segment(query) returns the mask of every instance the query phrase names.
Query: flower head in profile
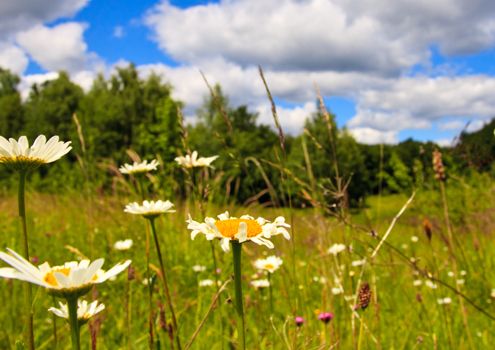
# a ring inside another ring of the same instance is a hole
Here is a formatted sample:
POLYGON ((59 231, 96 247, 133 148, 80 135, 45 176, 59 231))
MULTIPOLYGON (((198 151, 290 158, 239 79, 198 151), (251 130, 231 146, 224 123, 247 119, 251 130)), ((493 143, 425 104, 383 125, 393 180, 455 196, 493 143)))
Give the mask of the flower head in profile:
POLYGON ((114 277, 127 268, 131 262, 130 260, 118 264, 107 271, 101 269, 104 263, 104 259, 98 259, 92 262, 88 260, 75 261, 67 262, 62 265, 52 267, 46 262, 36 267, 20 255, 11 249, 7 249, 10 254, 4 252, 0 252, 0 259, 13 267, 0 268, 0 277, 21 280, 41 286, 47 289, 49 293, 60 297, 77 296, 81 296, 87 293, 94 284, 98 284, 114 277))
POLYGON ((124 240, 116 241, 113 246, 115 250, 124 251, 124 250, 128 250, 132 247, 133 243, 133 240, 131 239, 126 239, 124 240))
POLYGON ((334 317, 333 313, 327 312, 323 312, 318 315, 318 319, 324 323, 329 323, 334 317))
POLYGON ((176 212, 171 208, 175 205, 168 200, 166 201, 159 200, 157 201, 150 201, 146 200, 141 204, 134 202, 129 204, 125 207, 124 211, 131 214, 140 215, 146 218, 154 218, 162 214, 176 212))
POLYGON ((119 168, 119 171, 123 174, 132 175, 141 174, 156 170, 159 164, 158 160, 153 159, 152 161, 148 163, 148 162, 149 161, 145 160, 144 161, 139 163, 135 161, 132 165, 130 164, 125 164, 119 168))
POLYGON ((295 320, 296 325, 299 327, 301 327, 305 322, 304 318, 300 316, 296 316, 294 320, 295 320))
POLYGON ((268 288, 270 286, 270 282, 266 279, 258 279, 260 280, 255 280, 251 281, 251 285, 256 289, 268 288))
POLYGON ((283 261, 280 257, 274 256, 270 256, 265 259, 259 259, 254 262, 254 266, 259 270, 262 270, 270 272, 268 273, 273 273, 280 268, 280 267, 283 263, 283 261))
POLYGON ((282 216, 278 217, 272 222, 260 217, 256 219, 248 215, 244 215, 239 218, 235 217, 230 217, 229 212, 218 215, 218 219, 207 217, 203 223, 195 221, 189 216, 187 229, 191 230, 191 239, 193 239, 200 233, 204 234, 207 240, 220 239, 222 249, 226 252, 230 250, 229 242, 234 241, 242 242, 251 241, 257 244, 266 246, 271 249, 275 247, 269 239, 273 236, 281 234, 287 239, 291 239, 287 229, 291 226, 287 224, 282 216))
POLYGON ((191 155, 181 156, 175 158, 175 161, 181 166, 185 168, 202 167, 211 167, 211 163, 216 160, 219 156, 205 157, 199 157, 198 159, 198 153, 197 151, 193 151, 191 155))
POLYGON ((334 244, 328 249, 328 253, 336 256, 337 255, 342 252, 345 251, 346 247, 344 244, 337 243, 335 244, 334 244))
POLYGON ((22 170, 33 169, 41 165, 53 162, 59 159, 71 150, 70 141, 68 142, 59 141, 59 136, 52 136, 48 141, 44 135, 39 135, 30 147, 26 136, 22 136, 17 140, 11 138, 8 140, 1 136, 0 137, 0 163, 2 163, 13 168, 22 170))
MULTIPOLYGON (((80 325, 87 323, 89 319, 100 312, 105 309, 105 305, 100 303, 96 301, 89 303, 85 300, 78 300, 77 317, 80 325)), ((59 301, 59 308, 51 307, 48 310, 57 316, 68 320, 69 318, 68 305, 59 301)))

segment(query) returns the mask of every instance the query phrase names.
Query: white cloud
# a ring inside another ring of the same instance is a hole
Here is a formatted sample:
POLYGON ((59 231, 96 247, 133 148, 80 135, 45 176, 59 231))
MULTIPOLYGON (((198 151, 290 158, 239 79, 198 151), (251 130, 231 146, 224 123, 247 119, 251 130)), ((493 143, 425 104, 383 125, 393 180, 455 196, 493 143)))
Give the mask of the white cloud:
POLYGON ((96 54, 87 53, 87 46, 83 38, 83 34, 86 27, 85 24, 74 22, 68 22, 52 27, 48 27, 40 25, 31 28, 31 29, 18 33, 16 37, 18 43, 29 53, 32 58, 48 71, 57 70, 65 70, 72 72, 83 70, 97 60, 96 54))
POLYGON ((34 84, 41 84, 44 82, 57 79, 59 74, 56 72, 47 72, 49 73, 36 74, 26 75, 22 77, 19 86, 19 90, 21 94, 22 99, 27 99, 29 95, 31 88, 34 84))
POLYGON ((9 43, 0 43, 0 67, 10 69, 14 74, 21 75, 25 70, 28 65, 28 58, 24 52, 18 47, 9 43))
POLYGON ((368 144, 379 144, 381 143, 394 144, 398 142, 398 131, 382 131, 367 127, 358 127, 356 128, 350 128, 349 132, 360 142, 368 144))
POLYGON ((60 18, 66 18, 72 16, 87 4, 89 0, 52 0, 48 1, 44 0, 5 0, 0 2, 0 37, 6 39, 20 31, 26 30, 34 26, 60 18))
POLYGON ((451 120, 453 121, 449 121, 442 123, 440 123, 438 127, 439 127, 440 130, 458 130, 463 128, 466 124, 466 123, 460 120, 451 120))
POLYGON ((119 38, 119 39, 124 37, 125 33, 124 28, 121 26, 116 26, 113 31, 113 35, 115 38, 119 38))
POLYGON ((454 144, 454 139, 451 139, 446 138, 442 139, 438 139, 433 141, 434 142, 438 145, 442 147, 452 147, 454 144))

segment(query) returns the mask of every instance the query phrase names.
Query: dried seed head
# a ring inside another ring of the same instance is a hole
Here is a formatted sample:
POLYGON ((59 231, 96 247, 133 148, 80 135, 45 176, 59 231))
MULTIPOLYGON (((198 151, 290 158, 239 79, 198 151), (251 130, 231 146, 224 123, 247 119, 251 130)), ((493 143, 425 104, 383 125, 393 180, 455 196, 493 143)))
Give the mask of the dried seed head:
POLYGON ((433 167, 435 174, 435 178, 440 181, 445 181, 446 176, 445 175, 445 168, 442 161, 442 154, 439 150, 434 150, 433 153, 433 167))
POLYGON ((425 233, 425 234, 430 242, 431 242, 432 234, 432 225, 430 221, 426 218, 424 218, 423 223, 423 229, 425 233))
POLYGON ((358 297, 358 304, 357 306, 363 310, 365 310, 368 306, 371 300, 372 293, 369 284, 366 282, 361 285, 361 286, 359 290, 358 297))

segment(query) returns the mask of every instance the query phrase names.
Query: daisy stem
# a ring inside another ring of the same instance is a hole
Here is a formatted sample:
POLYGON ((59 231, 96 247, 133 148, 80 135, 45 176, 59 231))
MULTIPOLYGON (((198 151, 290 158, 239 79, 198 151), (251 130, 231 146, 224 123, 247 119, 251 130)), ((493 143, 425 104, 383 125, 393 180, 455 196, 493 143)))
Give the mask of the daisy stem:
POLYGON ((272 286, 271 275, 273 275, 269 272, 268 274, 269 288, 270 307, 270 315, 273 316, 273 295, 272 286))
POLYGON ((156 231, 155 222, 155 218, 149 218, 149 220, 154 240, 161 271, 167 302, 169 307, 172 319, 172 324, 174 329, 174 333, 178 350, 182 349, 181 348, 180 338, 179 338, 177 321, 176 316, 172 302, 169 290, 166 274, 163 261, 159 242, 156 231))
POLYGON ((71 330, 72 348, 74 350, 80 350, 80 335, 78 318, 77 314, 78 304, 78 297, 70 297, 67 298, 69 317, 69 321, 71 330))
MULTIPOLYGON (((18 208, 19 216, 21 219, 23 234, 23 239, 24 253, 25 257, 29 262, 29 249, 27 227, 26 217, 25 202, 25 183, 27 172, 26 170, 21 170, 20 173, 18 193, 18 208)), ((33 323, 32 300, 32 291, 31 284, 27 283, 24 288, 25 288, 25 301, 27 309, 27 321, 28 327, 27 331, 28 345, 30 350, 35 350, 34 341, 33 323)))
POLYGON ((245 337, 245 323, 243 307, 242 283, 241 276, 241 255, 242 251, 241 243, 233 240, 231 241, 232 247, 233 257, 234 273, 235 295, 235 305, 238 318, 237 324, 239 341, 239 348, 243 350, 247 349, 246 348, 245 337))
POLYGON ((153 315, 152 292, 153 294, 152 285, 151 275, 150 268, 150 237, 149 228, 146 224, 146 245, 145 249, 146 259, 146 274, 148 293, 148 308, 149 306, 148 315, 149 337, 149 346, 150 350, 154 350, 154 338, 153 319, 153 315))

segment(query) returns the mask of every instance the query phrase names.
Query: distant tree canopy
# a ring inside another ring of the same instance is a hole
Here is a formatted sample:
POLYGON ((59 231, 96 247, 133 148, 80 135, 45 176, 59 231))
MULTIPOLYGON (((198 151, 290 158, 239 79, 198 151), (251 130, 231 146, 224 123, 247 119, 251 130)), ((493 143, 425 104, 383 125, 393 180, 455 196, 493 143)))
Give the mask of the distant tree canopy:
MULTIPOLYGON (((109 78, 99 75, 87 93, 71 81, 69 75, 61 71, 57 79, 33 85, 27 98, 23 101, 18 89, 19 77, 0 67, 0 136, 17 137, 24 134, 32 139, 40 134, 58 135, 65 140, 72 140, 74 152, 52 170, 44 170, 38 175, 41 181, 47 172, 52 172, 50 180, 58 185, 78 186, 84 181, 74 163, 83 156, 94 169, 94 174, 104 173, 92 179, 102 188, 109 188, 110 183, 105 173, 96 171, 104 164, 119 164, 130 161, 125 151, 133 150, 144 159, 159 158, 165 170, 164 175, 169 179, 160 183, 169 187, 167 194, 174 190, 173 184, 182 181, 173 160, 177 156, 197 149, 201 156, 220 155, 213 165, 219 188, 240 203, 257 202, 286 204, 289 196, 294 205, 304 205, 311 200, 312 193, 323 193, 321 200, 332 202, 342 187, 350 204, 355 206, 366 196, 380 191, 393 193, 407 191, 432 182, 431 153, 438 146, 430 142, 424 143, 409 139, 396 145, 361 145, 344 129, 338 129, 334 115, 328 114, 318 106, 317 111, 306 120, 304 130, 298 135, 286 135, 285 153, 281 151, 279 137, 272 127, 257 123, 258 114, 249 111, 248 106, 232 106, 219 85, 213 88, 214 96, 207 96, 197 112, 195 124, 184 127, 181 123, 182 103, 172 98, 172 87, 154 73, 142 79, 133 64, 120 68, 109 78), (74 114, 81 128, 82 135, 78 134, 74 114), (80 142, 80 135, 84 139, 84 151, 80 142)), ((457 173, 473 171, 495 173, 494 165, 495 149, 495 119, 475 133, 462 132, 455 147, 442 149, 446 166, 457 173)), ((5 170, 0 168, 0 176, 6 178, 5 170)))

